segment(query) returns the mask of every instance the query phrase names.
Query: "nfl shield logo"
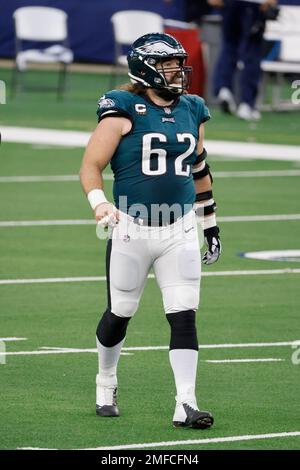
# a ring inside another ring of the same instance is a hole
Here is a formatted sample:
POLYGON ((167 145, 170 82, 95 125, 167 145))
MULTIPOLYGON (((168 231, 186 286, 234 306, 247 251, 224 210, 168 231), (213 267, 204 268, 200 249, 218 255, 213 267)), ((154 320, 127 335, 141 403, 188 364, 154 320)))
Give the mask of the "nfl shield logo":
POLYGON ((115 106, 115 102, 111 99, 105 97, 105 95, 103 95, 98 102, 98 107, 101 108, 107 108, 115 106))
POLYGON ((171 112, 172 112, 170 108, 166 107, 165 106, 164 110, 166 114, 171 114, 171 112))

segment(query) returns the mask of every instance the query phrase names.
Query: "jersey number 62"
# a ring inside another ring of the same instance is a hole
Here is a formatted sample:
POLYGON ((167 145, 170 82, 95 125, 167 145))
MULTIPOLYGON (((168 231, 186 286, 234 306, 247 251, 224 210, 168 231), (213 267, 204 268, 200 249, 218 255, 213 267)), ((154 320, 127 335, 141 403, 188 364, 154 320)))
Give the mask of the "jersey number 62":
MULTIPOLYGON (((160 148, 152 148, 152 139, 157 139, 161 142, 167 142, 167 138, 166 135, 159 133, 151 133, 143 135, 142 166, 142 172, 146 175, 152 176, 165 174, 167 170, 167 150, 160 148), (156 169, 152 169, 150 163, 154 156, 157 157, 157 162, 156 169)), ((182 143, 189 140, 189 148, 183 153, 177 156, 174 162, 176 175, 185 176, 190 176, 191 164, 183 164, 183 161, 187 158, 194 152, 196 145, 195 137, 189 133, 177 133, 176 135, 178 143, 182 143)))

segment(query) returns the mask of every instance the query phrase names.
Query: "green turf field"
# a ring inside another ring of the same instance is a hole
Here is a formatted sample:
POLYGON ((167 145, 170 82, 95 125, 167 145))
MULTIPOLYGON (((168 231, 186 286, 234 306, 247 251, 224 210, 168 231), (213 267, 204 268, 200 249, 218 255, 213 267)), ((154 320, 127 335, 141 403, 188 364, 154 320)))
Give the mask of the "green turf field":
MULTIPOLYGON (((102 419, 95 416, 95 379, 98 356, 92 351, 95 347, 95 329, 106 303, 105 280, 73 279, 105 276, 105 242, 96 238, 94 225, 46 225, 8 226, 4 222, 82 220, 93 218, 78 181, 5 182, 1 177, 78 175, 83 149, 11 143, 3 142, 0 148, 0 338, 27 338, 0 342, 8 353, 5 364, 0 364, 1 420, 0 449, 13 449, 27 447, 69 449, 123 446, 153 443, 152 449, 300 449, 299 399, 300 353, 291 343, 300 339, 300 272, 283 272, 287 268, 300 270, 300 262, 250 260, 240 257, 239 253, 248 251, 300 249, 300 220, 234 221, 220 222, 223 250, 222 258, 211 267, 205 267, 197 323, 200 346, 198 382, 198 400, 201 407, 212 411, 215 417, 214 427, 205 431, 172 429, 171 422, 175 404, 172 374, 166 348, 141 350, 142 347, 167 347, 169 339, 169 327, 164 317, 160 295, 154 279, 149 279, 138 312, 130 324, 119 370, 119 403, 122 416, 116 419, 102 419), (235 441, 237 436, 247 436, 247 440, 235 441), (15 283, 32 279, 40 282, 15 283), (60 278, 63 282, 48 282, 60 278)), ((224 159, 210 155, 212 172, 261 171, 294 171, 294 176, 242 177, 215 177, 214 188, 219 217, 300 214, 299 194, 300 190, 299 162, 281 161, 224 159)), ((23 94, 0 108, 0 124, 89 131, 95 126, 95 102, 108 84, 108 76, 72 74, 70 94, 63 103, 57 103, 53 94, 23 94)), ((207 137, 214 139, 267 142, 300 145, 299 113, 264 114, 263 120, 255 125, 225 118, 216 110, 212 121, 207 126, 207 137)), ((106 193, 110 196, 112 181, 105 180, 106 193)), ((3 71, 7 80, 10 71, 3 71)))

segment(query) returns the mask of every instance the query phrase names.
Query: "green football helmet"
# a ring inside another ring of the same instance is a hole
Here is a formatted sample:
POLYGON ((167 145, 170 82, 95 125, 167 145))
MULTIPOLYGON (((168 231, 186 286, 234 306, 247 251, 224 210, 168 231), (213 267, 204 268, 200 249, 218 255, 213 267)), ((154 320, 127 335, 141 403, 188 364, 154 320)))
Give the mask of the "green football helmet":
POLYGON ((192 68, 184 65, 188 56, 180 42, 169 34, 161 33, 149 33, 139 38, 133 43, 127 56, 129 71, 128 75, 134 83, 140 83, 144 86, 162 90, 167 90, 174 94, 181 94, 188 89, 192 68), (165 72, 176 72, 181 79, 177 84, 167 83, 165 72), (163 63, 171 59, 179 59, 179 66, 164 68, 163 63), (160 65, 157 69, 156 67, 159 62, 160 65))

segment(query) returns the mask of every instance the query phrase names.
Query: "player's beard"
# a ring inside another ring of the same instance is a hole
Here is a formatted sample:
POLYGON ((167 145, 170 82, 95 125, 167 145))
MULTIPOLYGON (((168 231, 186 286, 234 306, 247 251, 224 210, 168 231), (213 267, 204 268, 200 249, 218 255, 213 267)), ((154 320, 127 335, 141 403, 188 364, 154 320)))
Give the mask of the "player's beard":
POLYGON ((167 83, 170 88, 168 89, 169 88, 156 89, 154 90, 157 95, 158 96, 166 101, 169 101, 174 100, 182 94, 184 90, 184 80, 185 76, 183 72, 181 72, 179 77, 173 77, 173 79, 169 81, 168 81, 165 76, 165 79, 167 83))
POLYGON ((178 96, 182 94, 182 93, 181 89, 180 92, 174 92, 167 89, 153 89, 153 90, 157 96, 165 100, 166 101, 170 101, 175 100, 178 96))

